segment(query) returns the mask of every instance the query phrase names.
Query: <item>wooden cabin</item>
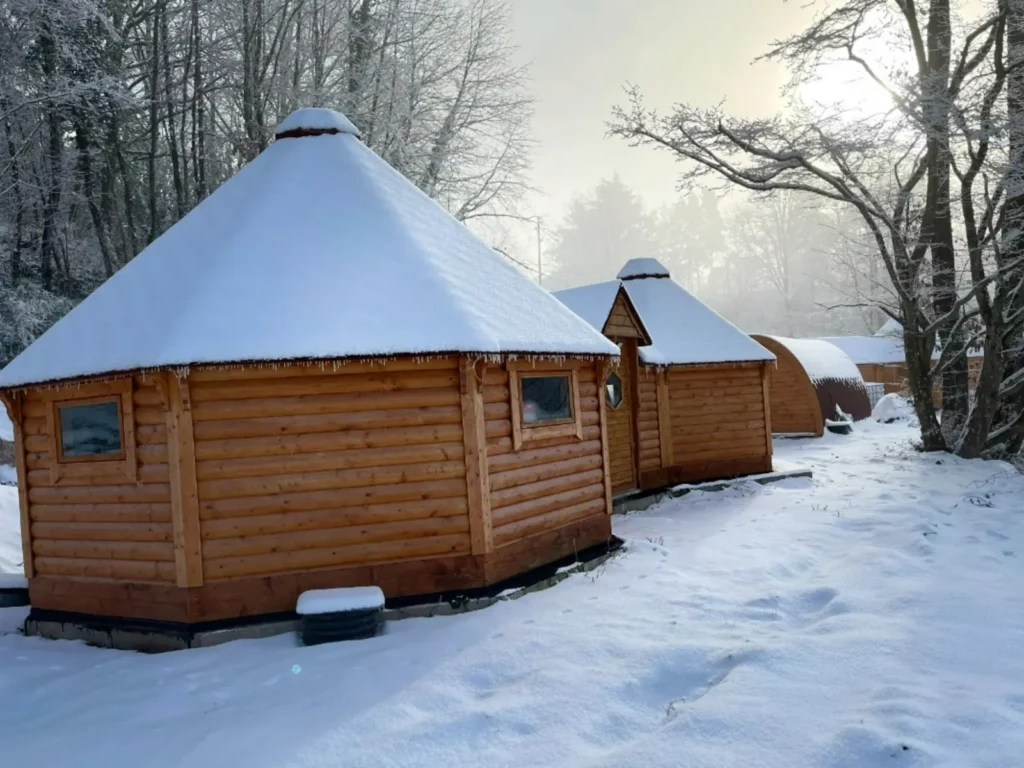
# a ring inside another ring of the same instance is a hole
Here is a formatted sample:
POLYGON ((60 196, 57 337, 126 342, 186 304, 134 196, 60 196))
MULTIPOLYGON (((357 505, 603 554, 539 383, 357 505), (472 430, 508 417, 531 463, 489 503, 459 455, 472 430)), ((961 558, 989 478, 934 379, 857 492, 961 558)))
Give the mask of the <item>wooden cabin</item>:
POLYGON ((858 369, 864 381, 884 384, 886 393, 907 394, 907 364, 902 339, 874 336, 843 336, 841 337, 826 337, 821 340, 839 348, 851 359, 858 369))
POLYGON ((188 627, 292 611, 302 590, 376 584, 392 599, 488 586, 609 540, 611 500, 606 400, 598 394, 619 349, 505 261, 360 142, 352 123, 330 110, 301 110, 283 122, 274 143, 0 371, 0 392, 15 425, 24 561, 32 605, 29 627, 96 621, 156 622, 188 627))
POLYGON ((791 435, 822 436, 826 419, 835 418, 837 406, 856 420, 867 418, 872 413, 864 381, 852 360, 836 346, 820 340, 794 339, 753 334, 752 338, 775 355, 778 367, 770 375, 770 408, 772 416, 772 429, 775 434, 791 435))
MULTIPOLYGON (((891 318, 872 336, 850 336, 828 337, 823 340, 838 346, 854 361, 865 381, 884 384, 885 392, 908 395, 909 391, 907 367, 902 326, 891 318)), ((967 354, 968 370, 968 388, 974 390, 980 376, 984 357, 981 349, 970 349, 967 354)), ((942 390, 941 381, 934 381, 932 399, 935 406, 940 408, 942 401, 942 390)), ((937 345, 932 356, 932 367, 938 362, 941 351, 937 345)))
POLYGON ((616 280, 555 292, 561 301, 620 347, 620 358, 604 381, 604 404, 607 411, 612 489, 615 495, 680 483, 732 477, 772 471, 771 417, 768 390, 768 375, 775 362, 772 354, 671 280, 668 270, 655 259, 633 259, 621 270, 616 280))

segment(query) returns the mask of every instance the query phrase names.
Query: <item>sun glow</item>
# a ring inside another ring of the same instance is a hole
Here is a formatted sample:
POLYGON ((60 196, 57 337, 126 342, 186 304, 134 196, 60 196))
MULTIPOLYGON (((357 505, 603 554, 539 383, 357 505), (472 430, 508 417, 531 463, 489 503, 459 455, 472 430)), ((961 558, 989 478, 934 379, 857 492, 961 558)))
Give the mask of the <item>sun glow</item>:
POLYGON ((796 90, 796 96, 805 106, 822 108, 849 115, 851 119, 867 119, 885 115, 898 107, 897 100, 901 93, 898 82, 904 79, 912 62, 905 60, 906 49, 896 37, 884 41, 880 38, 860 40, 856 48, 856 56, 864 61, 863 65, 840 54, 835 59, 821 63, 796 90))
POLYGON ((823 65, 816 70, 813 77, 799 86, 797 94, 801 104, 810 107, 817 107, 849 115, 851 119, 860 120, 883 116, 898 106, 893 96, 887 89, 887 85, 895 90, 890 83, 881 84, 875 81, 857 64, 850 62, 836 62, 823 65))

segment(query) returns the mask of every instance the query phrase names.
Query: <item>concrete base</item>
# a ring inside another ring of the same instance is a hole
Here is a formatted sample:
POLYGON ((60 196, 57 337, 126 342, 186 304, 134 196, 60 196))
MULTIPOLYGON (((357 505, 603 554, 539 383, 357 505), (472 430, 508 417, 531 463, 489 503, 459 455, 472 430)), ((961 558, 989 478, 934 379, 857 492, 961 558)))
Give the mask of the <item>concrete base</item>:
POLYGON ((51 639, 74 640, 84 642, 92 646, 150 653, 155 653, 193 648, 210 647, 235 640, 264 638, 298 630, 300 623, 298 619, 268 621, 218 629, 189 631, 166 627, 148 628, 128 625, 120 626, 90 621, 84 618, 80 620, 56 620, 32 617, 31 613, 25 623, 25 635, 51 639))
MULTIPOLYGON (((232 625, 206 628, 163 622, 136 622, 46 611, 32 610, 25 624, 25 634, 51 639, 78 640, 94 646, 150 653, 210 647, 237 640, 258 639, 289 633, 296 634, 296 645, 302 622, 297 616, 279 616, 268 619, 240 620, 232 625)), ((601 566, 620 551, 621 541, 614 539, 607 545, 578 553, 580 560, 558 567, 557 563, 510 580, 511 586, 496 593, 477 596, 464 596, 383 609, 380 616, 381 622, 413 618, 452 615, 483 609, 501 601, 517 599, 533 592, 552 587, 574 573, 591 571, 601 566)))
POLYGON ((744 482, 754 482, 763 485, 794 478, 812 478, 812 470, 784 461, 775 459, 773 472, 750 475, 724 480, 682 484, 656 491, 634 492, 620 495, 613 500, 613 510, 616 515, 645 510, 668 498, 678 498, 695 491, 713 492, 725 490, 744 482))

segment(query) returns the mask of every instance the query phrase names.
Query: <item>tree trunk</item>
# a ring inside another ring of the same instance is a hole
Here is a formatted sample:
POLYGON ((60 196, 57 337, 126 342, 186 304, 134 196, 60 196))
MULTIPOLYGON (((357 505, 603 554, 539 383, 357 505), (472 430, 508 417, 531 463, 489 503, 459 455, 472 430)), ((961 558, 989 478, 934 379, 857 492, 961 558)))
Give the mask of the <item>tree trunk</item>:
MULTIPOLYGON (((49 171, 48 187, 43 214, 43 227, 41 237, 41 283, 46 290, 54 290, 53 273, 54 267, 59 267, 57 252, 57 216, 60 208, 63 167, 63 123, 60 110, 54 103, 46 109, 46 119, 48 131, 48 143, 47 156, 49 171)), ((53 92, 56 88, 57 56, 51 25, 47 22, 42 25, 42 31, 39 45, 43 71, 47 87, 53 92)))
MULTIPOLYGON (((12 191, 14 196, 15 216, 15 224, 14 241, 12 246, 9 273, 12 288, 16 286, 21 276, 22 249, 24 214, 24 204, 21 184, 20 165, 16 150, 12 124, 9 118, 5 116, 4 127, 8 155, 12 176, 12 191)), ((0 113, 9 114, 9 103, 5 98, 0 98, 0 113)))
POLYGON ((78 159, 78 167, 84 195, 101 253, 106 276, 111 277, 115 271, 105 224, 96 199, 96 186, 92 164, 91 129, 87 124, 88 116, 79 114, 75 124, 75 136, 78 159))
POLYGON ((193 141, 195 155, 193 165, 196 175, 196 200, 201 201, 210 193, 207 180, 206 155, 205 100, 203 75, 203 60, 202 41, 199 10, 199 0, 191 0, 191 11, 195 50, 193 78, 193 124, 194 128, 193 141))
MULTIPOLYGON (((1001 247, 1004 263, 1008 269, 1006 284, 1011 287, 1010 299, 1005 314, 1013 316, 1024 312, 1024 0, 1004 0, 1007 14, 1006 35, 1007 100, 1009 153, 1006 180, 1006 197, 1001 247)), ((1002 342, 1003 355, 1001 377, 1006 380, 1021 368, 1024 348, 1024 326, 1010 327, 1002 342)), ((1024 445, 1024 419, 1006 435, 998 435, 993 438, 1001 442, 1003 449, 999 452, 1011 460, 1019 455, 1024 445)), ((996 421, 997 425, 1010 422, 1024 412, 1024 393, 1006 398, 996 421)))
MULTIPOLYGON (((931 212, 930 225, 923 234, 927 237, 932 259, 933 309, 936 316, 945 318, 940 325, 939 336, 941 344, 961 348, 964 342, 963 333, 955 331, 961 312, 955 312, 957 297, 957 273, 950 200, 950 115, 949 90, 951 39, 950 0, 931 0, 927 27, 928 62, 929 68, 923 83, 923 106, 927 132, 927 156, 928 168, 926 197, 928 208, 931 212)), ((953 446, 967 418, 968 404, 967 357, 959 354, 941 373, 942 389, 942 428, 947 446, 953 446)))
POLYGON ((169 29, 166 10, 162 15, 162 44, 163 50, 165 106, 167 125, 167 141, 171 160, 176 206, 176 221, 184 217, 186 210, 179 155, 176 139, 175 119, 174 115, 175 109, 168 37, 169 29))
POLYGON ((159 233, 159 217, 157 195, 156 160, 158 145, 159 121, 159 76, 161 15, 164 3, 159 0, 154 7, 154 15, 152 20, 151 53, 149 88, 149 145, 147 161, 147 174, 149 213, 149 229, 147 243, 153 242, 159 233))

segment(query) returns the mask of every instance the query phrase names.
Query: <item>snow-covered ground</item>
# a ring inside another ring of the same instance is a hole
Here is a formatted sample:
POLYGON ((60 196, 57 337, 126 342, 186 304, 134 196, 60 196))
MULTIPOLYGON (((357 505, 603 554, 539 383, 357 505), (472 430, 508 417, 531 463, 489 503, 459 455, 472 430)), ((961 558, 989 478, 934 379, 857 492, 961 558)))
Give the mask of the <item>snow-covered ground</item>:
MULTIPOLYGON (((23 556, 20 532, 20 515, 18 495, 18 489, 13 485, 0 485, 0 573, 22 573, 23 556)), ((7 477, 11 468, 6 465, 0 465, 0 482, 4 481, 7 477)), ((12 477, 12 481, 16 482, 16 478, 12 477)))
POLYGON ((575 575, 554 588, 463 616, 398 621, 373 640, 300 649, 290 635, 152 657, 9 635, 0 637, 0 764, 78 766, 457 766, 677 766, 740 767, 1011 766, 1024 755, 1024 478, 1005 465, 916 454, 908 426, 867 424, 851 436, 776 443, 778 456, 812 466, 816 477, 763 487, 744 485, 722 493, 696 494, 614 521, 628 551, 592 573, 575 575))

